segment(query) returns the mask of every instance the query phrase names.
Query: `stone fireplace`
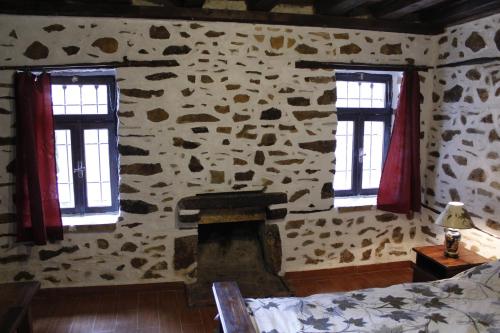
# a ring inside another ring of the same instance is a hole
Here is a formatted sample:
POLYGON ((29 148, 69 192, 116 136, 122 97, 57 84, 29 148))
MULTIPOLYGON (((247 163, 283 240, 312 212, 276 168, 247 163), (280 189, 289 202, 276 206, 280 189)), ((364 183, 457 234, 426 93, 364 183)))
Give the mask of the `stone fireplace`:
POLYGON ((245 297, 265 297, 290 295, 290 291, 280 276, 282 255, 279 229, 277 225, 268 223, 265 221, 286 217, 286 209, 274 207, 287 202, 286 193, 245 192, 231 192, 199 195, 181 199, 177 206, 178 228, 197 228, 199 235, 176 238, 175 245, 174 264, 176 271, 184 272, 190 281, 187 285, 188 304, 193 305, 203 305, 212 304, 211 286, 214 281, 236 281, 245 297))

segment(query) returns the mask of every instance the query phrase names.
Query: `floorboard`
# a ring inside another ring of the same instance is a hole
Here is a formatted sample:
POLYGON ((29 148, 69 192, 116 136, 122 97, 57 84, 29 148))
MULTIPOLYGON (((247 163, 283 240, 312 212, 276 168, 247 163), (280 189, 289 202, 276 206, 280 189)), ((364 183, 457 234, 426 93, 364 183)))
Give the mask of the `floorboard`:
MULTIPOLYGON (((156 291, 154 287, 141 288, 137 287, 125 288, 103 292, 103 288, 81 293, 70 293, 64 296, 56 292, 42 293, 33 300, 34 333, 52 333, 56 332, 75 333, 214 333, 218 323, 214 320, 216 313, 215 307, 206 307, 188 308, 184 290, 178 287, 171 287, 167 284, 161 284, 156 291)), ((306 296, 317 293, 337 292, 376 287, 384 287, 399 283, 410 282, 412 278, 412 267, 387 267, 380 269, 375 265, 368 269, 349 271, 340 270, 329 272, 329 270, 294 273, 287 277, 287 282, 297 296, 306 296)))

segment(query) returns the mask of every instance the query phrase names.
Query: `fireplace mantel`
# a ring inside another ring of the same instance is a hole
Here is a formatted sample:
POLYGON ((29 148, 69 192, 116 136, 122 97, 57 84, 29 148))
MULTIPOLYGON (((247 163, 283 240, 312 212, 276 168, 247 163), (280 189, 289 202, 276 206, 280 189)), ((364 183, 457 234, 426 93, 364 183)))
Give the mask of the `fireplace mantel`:
POLYGON ((205 193, 183 198, 177 203, 176 210, 176 216, 177 226, 182 229, 196 228, 198 224, 240 222, 263 221, 267 219, 280 219, 285 217, 287 213, 287 208, 272 208, 271 206, 287 203, 287 194, 281 192, 267 193, 260 191, 243 191, 239 192, 205 193))

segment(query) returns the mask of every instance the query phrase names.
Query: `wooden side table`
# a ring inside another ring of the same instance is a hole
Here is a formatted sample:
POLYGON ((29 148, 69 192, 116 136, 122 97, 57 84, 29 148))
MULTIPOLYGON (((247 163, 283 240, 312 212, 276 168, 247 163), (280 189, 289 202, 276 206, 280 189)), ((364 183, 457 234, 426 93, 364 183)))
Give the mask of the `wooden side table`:
POLYGON ((437 245, 433 246, 416 247, 412 249, 417 253, 416 264, 414 268, 413 278, 413 282, 423 282, 449 278, 468 269, 487 262, 487 259, 473 252, 462 247, 459 250, 459 258, 449 258, 444 255, 444 245, 437 245))
POLYGON ((22 283, 14 283, 0 284, 0 332, 5 333, 12 333, 16 332, 21 333, 32 333, 32 325, 30 307, 31 302, 33 297, 40 287, 40 282, 24 282, 22 283))

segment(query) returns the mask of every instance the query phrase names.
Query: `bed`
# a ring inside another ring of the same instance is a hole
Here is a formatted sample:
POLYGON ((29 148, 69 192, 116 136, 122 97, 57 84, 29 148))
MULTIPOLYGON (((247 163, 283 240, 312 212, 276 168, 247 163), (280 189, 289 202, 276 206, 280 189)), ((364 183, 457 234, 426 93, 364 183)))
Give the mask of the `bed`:
POLYGON ((399 332, 451 332, 455 333, 476 332, 500 333, 500 260, 478 266, 449 279, 423 283, 406 283, 383 288, 364 289, 350 292, 312 295, 308 297, 298 297, 243 299, 236 284, 232 282, 217 282, 212 286, 218 310, 222 331, 226 333, 260 332, 265 333, 292 333, 305 332, 309 333, 362 332, 394 333, 399 332))

